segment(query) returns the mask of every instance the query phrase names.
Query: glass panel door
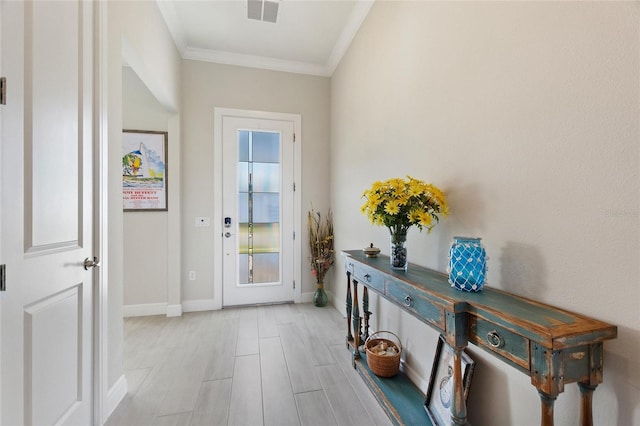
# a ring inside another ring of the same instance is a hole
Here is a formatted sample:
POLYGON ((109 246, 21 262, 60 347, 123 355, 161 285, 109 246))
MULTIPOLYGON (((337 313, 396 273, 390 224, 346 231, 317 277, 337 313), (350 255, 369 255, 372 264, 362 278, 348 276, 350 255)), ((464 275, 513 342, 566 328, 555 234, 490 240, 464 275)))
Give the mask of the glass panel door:
POLYGON ((223 306, 231 306, 292 301, 294 297, 295 254, 294 249, 294 193, 293 189, 294 161, 293 121, 258 119, 238 117, 224 117, 222 124, 222 217, 222 292, 223 306))

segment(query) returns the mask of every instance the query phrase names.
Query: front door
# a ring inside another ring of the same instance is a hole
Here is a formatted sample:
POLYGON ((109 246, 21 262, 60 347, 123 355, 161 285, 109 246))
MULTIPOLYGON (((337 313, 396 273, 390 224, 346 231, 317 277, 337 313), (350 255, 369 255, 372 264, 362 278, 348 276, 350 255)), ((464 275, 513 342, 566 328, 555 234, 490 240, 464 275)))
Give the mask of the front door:
POLYGON ((1 36, 2 76, 7 78, 7 102, 0 107, 1 131, 1 203, 0 207, 2 264, 6 264, 6 291, 0 293, 1 352, 0 357, 0 425, 92 424, 93 278, 92 262, 93 258, 93 89, 94 1, 2 1, 1 36))
POLYGON ((285 302, 294 300, 294 125, 293 121, 272 120, 263 118, 224 117, 222 121, 223 191, 223 306, 285 302))

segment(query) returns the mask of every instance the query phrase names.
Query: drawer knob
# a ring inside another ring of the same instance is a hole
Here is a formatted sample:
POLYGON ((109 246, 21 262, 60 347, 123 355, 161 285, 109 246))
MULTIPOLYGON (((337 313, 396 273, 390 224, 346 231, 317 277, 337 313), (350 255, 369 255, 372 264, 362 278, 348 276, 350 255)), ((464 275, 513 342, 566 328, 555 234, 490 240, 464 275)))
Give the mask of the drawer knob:
POLYGON ((494 348, 499 348, 503 346, 504 342, 503 338, 499 335, 497 331, 493 330, 487 334, 486 338, 489 345, 494 348))
POLYGON ((405 306, 409 307, 413 307, 414 300, 413 299, 410 295, 408 295, 404 298, 404 302, 405 306))
POLYGON ((364 276, 364 280, 369 283, 371 282, 371 276, 369 274, 365 274, 364 276))

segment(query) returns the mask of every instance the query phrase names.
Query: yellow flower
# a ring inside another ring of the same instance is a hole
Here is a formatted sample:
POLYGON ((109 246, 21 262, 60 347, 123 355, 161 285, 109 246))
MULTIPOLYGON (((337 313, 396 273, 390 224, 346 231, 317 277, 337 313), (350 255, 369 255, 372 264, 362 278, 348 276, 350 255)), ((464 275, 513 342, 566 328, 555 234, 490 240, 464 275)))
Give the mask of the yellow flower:
POLYGON ((409 185, 408 195, 411 196, 418 196, 422 194, 423 190, 422 191, 422 186, 420 182, 415 180, 412 180, 409 185))
POLYGON ((398 201, 396 200, 388 200, 384 208, 385 212, 391 215, 395 215, 400 211, 400 207, 398 201))
POLYGON ((431 226, 433 219, 431 215, 427 212, 419 212, 419 221, 421 225, 428 228, 431 227, 431 226))
POLYGON ((370 190, 374 192, 377 191, 385 185, 383 183, 379 181, 375 181, 372 185, 370 190))
POLYGON ((422 212, 418 209, 413 209, 409 214, 408 216, 409 220, 412 224, 419 223, 420 221, 420 215, 422 212))
POLYGON ((396 199, 400 207, 401 206, 406 205, 409 201, 409 196, 406 194, 402 193, 397 195, 396 199))
POLYGON ((405 184, 403 179, 399 178, 395 178, 388 181, 387 181, 390 187, 395 191, 400 191, 404 188, 405 184))
POLYGON ((373 200, 377 201, 380 200, 381 197, 379 193, 375 192, 372 193, 368 195, 368 199, 371 201, 373 200))

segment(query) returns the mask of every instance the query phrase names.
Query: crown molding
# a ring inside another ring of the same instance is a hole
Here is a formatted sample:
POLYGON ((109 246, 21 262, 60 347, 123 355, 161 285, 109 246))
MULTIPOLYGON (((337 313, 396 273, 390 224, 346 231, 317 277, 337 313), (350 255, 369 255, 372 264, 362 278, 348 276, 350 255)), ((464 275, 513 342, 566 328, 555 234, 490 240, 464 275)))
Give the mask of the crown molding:
POLYGON ((358 0, 354 6, 351 14, 330 55, 325 64, 320 64, 287 60, 228 52, 204 49, 187 46, 186 38, 172 1, 155 0, 178 49, 183 59, 193 60, 239 66, 317 76, 330 77, 339 64, 369 12, 375 0, 358 0))
POLYGON ((187 47, 186 38, 177 14, 173 1, 161 0, 156 0, 156 3, 172 37, 181 55, 183 55, 187 47))
POLYGON ((354 6, 353 10, 327 61, 326 66, 329 76, 331 76, 339 64, 369 12, 375 1, 376 0, 359 0, 354 6))
POLYGON ((302 74, 329 77, 329 72, 325 66, 311 63, 285 60, 266 57, 218 51, 188 47, 185 51, 183 58, 186 59, 247 67, 302 74))

